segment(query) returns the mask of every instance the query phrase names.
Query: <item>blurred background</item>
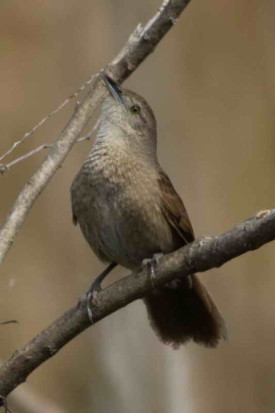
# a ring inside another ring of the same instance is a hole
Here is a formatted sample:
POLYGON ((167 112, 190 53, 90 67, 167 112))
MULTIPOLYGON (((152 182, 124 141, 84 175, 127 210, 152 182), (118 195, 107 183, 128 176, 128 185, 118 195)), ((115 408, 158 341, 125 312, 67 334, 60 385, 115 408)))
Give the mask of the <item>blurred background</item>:
MULTIPOLYGON (((197 235, 220 234, 259 210, 274 207, 275 199, 274 183, 275 161, 274 118, 275 88, 274 19, 275 3, 268 0, 192 0, 176 26, 163 40, 156 50, 128 80, 126 86, 145 96, 154 109, 158 122, 160 160, 185 203, 197 235)), ((203 349, 192 343, 176 351, 160 343, 150 328, 143 303, 138 301, 110 316, 72 341, 53 358, 34 372, 25 384, 15 391, 10 403, 13 413, 71 412, 168 413, 230 413, 234 412, 267 413, 275 411, 275 243, 236 259, 219 269, 202 274, 201 278, 211 292, 227 323, 230 338, 215 350, 203 349)), ((62 0, 2 0, 0 8, 1 82, 0 114, 1 118, 0 155, 27 131, 116 55, 138 23, 147 23, 162 1, 62 0)), ((25 343, 75 303, 103 267, 90 250, 79 230, 72 225, 69 194, 70 184, 91 146, 91 141, 75 145, 65 163, 35 204, 1 268, 0 295, 0 320, 17 319, 20 324, 1 326, 0 359, 7 359, 15 349, 25 343)), ((0 178, 0 219, 4 219, 21 188, 45 156, 43 152, 19 164, 0 178)), ((48 122, 10 156, 10 160, 44 143, 49 143, 56 139, 73 111, 72 104, 48 122)), ((109 283, 127 273, 126 269, 120 268, 109 278, 109 283)))

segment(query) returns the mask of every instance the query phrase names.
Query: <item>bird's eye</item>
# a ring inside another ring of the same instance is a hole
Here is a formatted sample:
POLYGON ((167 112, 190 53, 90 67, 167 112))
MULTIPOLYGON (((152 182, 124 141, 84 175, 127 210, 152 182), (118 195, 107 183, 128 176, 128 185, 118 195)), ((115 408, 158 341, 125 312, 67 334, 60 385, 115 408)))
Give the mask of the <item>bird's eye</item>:
POLYGON ((133 105, 132 107, 131 105, 130 112, 135 115, 136 115, 140 113, 140 107, 137 105, 133 105))

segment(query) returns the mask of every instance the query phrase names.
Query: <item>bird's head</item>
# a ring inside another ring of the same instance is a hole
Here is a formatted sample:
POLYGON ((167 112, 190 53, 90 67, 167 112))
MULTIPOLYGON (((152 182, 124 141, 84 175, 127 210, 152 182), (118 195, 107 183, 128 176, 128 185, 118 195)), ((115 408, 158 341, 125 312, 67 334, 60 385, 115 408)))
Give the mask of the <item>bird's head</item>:
POLYGON ((102 77, 104 83, 109 93, 107 97, 103 100, 100 122, 99 136, 103 138, 107 136, 117 144, 126 145, 128 148, 140 152, 156 154, 156 121, 153 111, 144 98, 134 92, 121 87, 108 76, 104 74, 102 77))

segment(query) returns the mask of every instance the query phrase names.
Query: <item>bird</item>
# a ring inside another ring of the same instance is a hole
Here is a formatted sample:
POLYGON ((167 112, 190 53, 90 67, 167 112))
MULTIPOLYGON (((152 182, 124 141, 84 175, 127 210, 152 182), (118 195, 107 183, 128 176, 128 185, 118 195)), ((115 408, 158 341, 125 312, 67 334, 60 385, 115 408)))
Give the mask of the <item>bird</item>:
MULTIPOLYGON (((107 74, 102 74, 102 80, 107 90, 107 94, 102 104, 98 131, 92 148, 74 179, 71 186, 71 199, 73 220, 74 224, 78 224, 87 242, 100 260, 109 264, 97 278, 90 289, 90 293, 101 290, 101 282, 117 264, 135 272, 149 263, 153 274, 154 263, 160 255, 170 253, 185 245, 194 241, 194 232, 185 207, 168 176, 160 166, 157 155, 157 126, 154 112, 144 98, 133 91, 123 88, 107 74)), ((178 277, 150 291, 144 298, 150 324, 160 340, 176 349, 190 341, 208 347, 216 347, 220 341, 226 337, 225 323, 211 296, 197 276, 194 274, 187 277, 178 277)))

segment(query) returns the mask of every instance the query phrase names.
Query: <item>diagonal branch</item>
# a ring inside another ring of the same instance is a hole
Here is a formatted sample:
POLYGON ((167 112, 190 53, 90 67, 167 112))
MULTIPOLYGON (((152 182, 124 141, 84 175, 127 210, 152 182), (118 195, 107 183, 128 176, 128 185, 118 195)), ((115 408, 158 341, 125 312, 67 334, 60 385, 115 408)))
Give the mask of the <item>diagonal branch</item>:
MULTIPOLYGON (((196 272, 202 272, 214 267, 218 267, 230 260, 244 253, 255 249, 275 239, 275 209, 260 212, 251 218, 238 225, 231 230, 218 237, 204 237, 172 253, 161 258, 156 269, 156 276, 153 283, 157 288, 162 283, 177 277, 183 277, 196 272)), ((91 325, 88 317, 86 305, 82 303, 68 311, 57 320, 28 343, 13 354, 10 359, 3 363, 0 368, 0 394, 3 399, 29 376, 31 372, 59 351, 67 343, 91 325)), ((143 270, 122 279, 98 294, 95 301, 91 302, 94 324, 105 317, 135 300, 141 298, 153 289, 147 271, 143 270)))
MULTIPOLYGON (((0 263, 2 262, 13 242, 27 215, 33 204, 58 169, 89 120, 98 104, 102 101, 105 93, 105 89, 98 75, 96 76, 88 94, 82 103, 76 107, 75 112, 60 136, 55 142, 46 157, 37 170, 28 181, 19 195, 5 221, 0 231, 0 263)), ((140 24, 133 33, 124 47, 115 59, 108 65, 103 70, 121 84, 142 62, 154 49, 163 37, 174 24, 182 12, 188 4, 190 0, 165 0, 161 7, 152 19, 148 22, 143 29, 140 24)))

